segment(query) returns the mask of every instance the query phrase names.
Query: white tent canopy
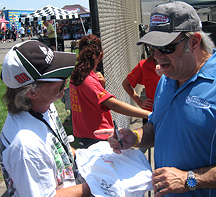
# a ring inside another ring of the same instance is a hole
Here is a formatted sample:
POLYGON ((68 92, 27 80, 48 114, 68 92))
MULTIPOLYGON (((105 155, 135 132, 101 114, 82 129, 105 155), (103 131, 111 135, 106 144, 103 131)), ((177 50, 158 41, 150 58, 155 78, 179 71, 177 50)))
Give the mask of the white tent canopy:
POLYGON ((34 22, 47 20, 60 20, 69 19, 78 18, 78 14, 75 13, 71 11, 66 10, 49 5, 46 6, 40 9, 35 11, 36 12, 31 13, 24 17, 20 17, 19 22, 24 22, 22 23, 30 22, 34 22))
POLYGON ((57 50, 57 41, 56 24, 56 20, 61 20, 78 18, 78 14, 75 13, 71 11, 66 10, 49 5, 46 6, 40 9, 35 11, 36 12, 31 13, 24 17, 20 17, 19 22, 26 23, 28 23, 42 21, 47 20, 45 21, 53 20, 54 22, 55 32, 56 48, 57 50))

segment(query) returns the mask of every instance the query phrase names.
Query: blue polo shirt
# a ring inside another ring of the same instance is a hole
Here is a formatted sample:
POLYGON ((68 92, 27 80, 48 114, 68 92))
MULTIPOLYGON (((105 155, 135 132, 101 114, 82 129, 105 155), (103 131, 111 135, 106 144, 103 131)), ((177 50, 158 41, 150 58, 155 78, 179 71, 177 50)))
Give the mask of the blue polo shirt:
MULTIPOLYGON (((197 74, 187 81, 178 89, 177 80, 173 80, 163 75, 159 81, 155 95, 155 99, 154 103, 153 112, 149 117, 150 121, 154 124, 155 134, 155 141, 154 150, 155 164, 156 168, 167 167, 174 167, 186 171, 207 166, 216 165, 216 54, 213 54, 203 66, 197 74)), ((216 196, 216 189, 197 189, 196 191, 179 194, 171 194, 166 196, 181 196, 187 197, 191 196, 202 197, 206 196, 211 197, 216 196)))

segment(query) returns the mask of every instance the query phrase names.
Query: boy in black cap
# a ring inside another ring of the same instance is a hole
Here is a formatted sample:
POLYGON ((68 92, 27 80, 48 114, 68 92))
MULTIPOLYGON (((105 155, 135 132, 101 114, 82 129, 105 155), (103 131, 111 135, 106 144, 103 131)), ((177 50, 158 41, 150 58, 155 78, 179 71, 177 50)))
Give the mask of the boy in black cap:
MULTIPOLYGON (((212 197, 216 196, 216 140, 215 136, 216 126, 216 54, 211 55, 214 44, 206 33, 202 32, 201 27, 201 22, 194 8, 188 4, 180 1, 176 1, 172 3, 167 3, 156 6, 151 15, 150 24, 150 31, 139 40, 137 44, 147 43, 154 52, 154 57, 160 66, 160 72, 163 73, 159 82, 156 90, 153 111, 149 116, 149 122, 141 128, 134 131, 127 129, 120 130, 121 138, 125 149, 132 146, 149 148, 154 146, 154 154, 156 170, 153 171, 152 181, 156 197, 166 196, 187 197, 201 197, 205 196, 212 197)), ((110 137, 109 141, 115 152, 120 153, 122 148, 115 137, 110 137)), ((111 131, 97 131, 96 134, 103 134, 111 131)))
POLYGON ((2 81, 6 84, 7 88, 4 98, 8 108, 8 115, 2 130, 0 138, 1 160, 1 167, 10 196, 90 196, 90 191, 87 183, 76 185, 73 169, 74 164, 72 151, 68 141, 66 133, 61 123, 54 105, 55 101, 63 96, 66 79, 72 74, 76 59, 76 54, 72 53, 54 52, 44 44, 37 41, 28 41, 16 45, 8 52, 4 59, 2 71, 2 81))

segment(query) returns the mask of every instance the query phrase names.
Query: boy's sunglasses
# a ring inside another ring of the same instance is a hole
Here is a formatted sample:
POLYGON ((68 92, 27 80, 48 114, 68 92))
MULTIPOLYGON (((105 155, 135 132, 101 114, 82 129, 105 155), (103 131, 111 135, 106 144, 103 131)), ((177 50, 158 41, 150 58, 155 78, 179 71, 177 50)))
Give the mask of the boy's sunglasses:
POLYGON ((185 35, 184 37, 177 42, 172 44, 169 44, 165 46, 158 46, 148 45, 151 50, 154 51, 155 51, 156 47, 161 53, 166 54, 170 54, 174 52, 175 52, 176 48, 176 46, 186 39, 187 38, 189 37, 185 35))

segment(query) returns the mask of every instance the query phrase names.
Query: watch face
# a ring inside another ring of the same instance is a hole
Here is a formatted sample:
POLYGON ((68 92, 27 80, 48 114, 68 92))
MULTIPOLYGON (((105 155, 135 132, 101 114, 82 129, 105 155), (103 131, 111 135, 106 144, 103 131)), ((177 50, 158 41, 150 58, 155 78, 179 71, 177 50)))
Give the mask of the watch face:
POLYGON ((194 176, 192 171, 188 171, 188 177, 185 183, 187 187, 188 187, 190 191, 192 191, 196 190, 196 189, 198 182, 195 176, 194 176))
POLYGON ((196 184, 196 180, 192 178, 188 180, 188 184, 190 187, 194 187, 196 184))

